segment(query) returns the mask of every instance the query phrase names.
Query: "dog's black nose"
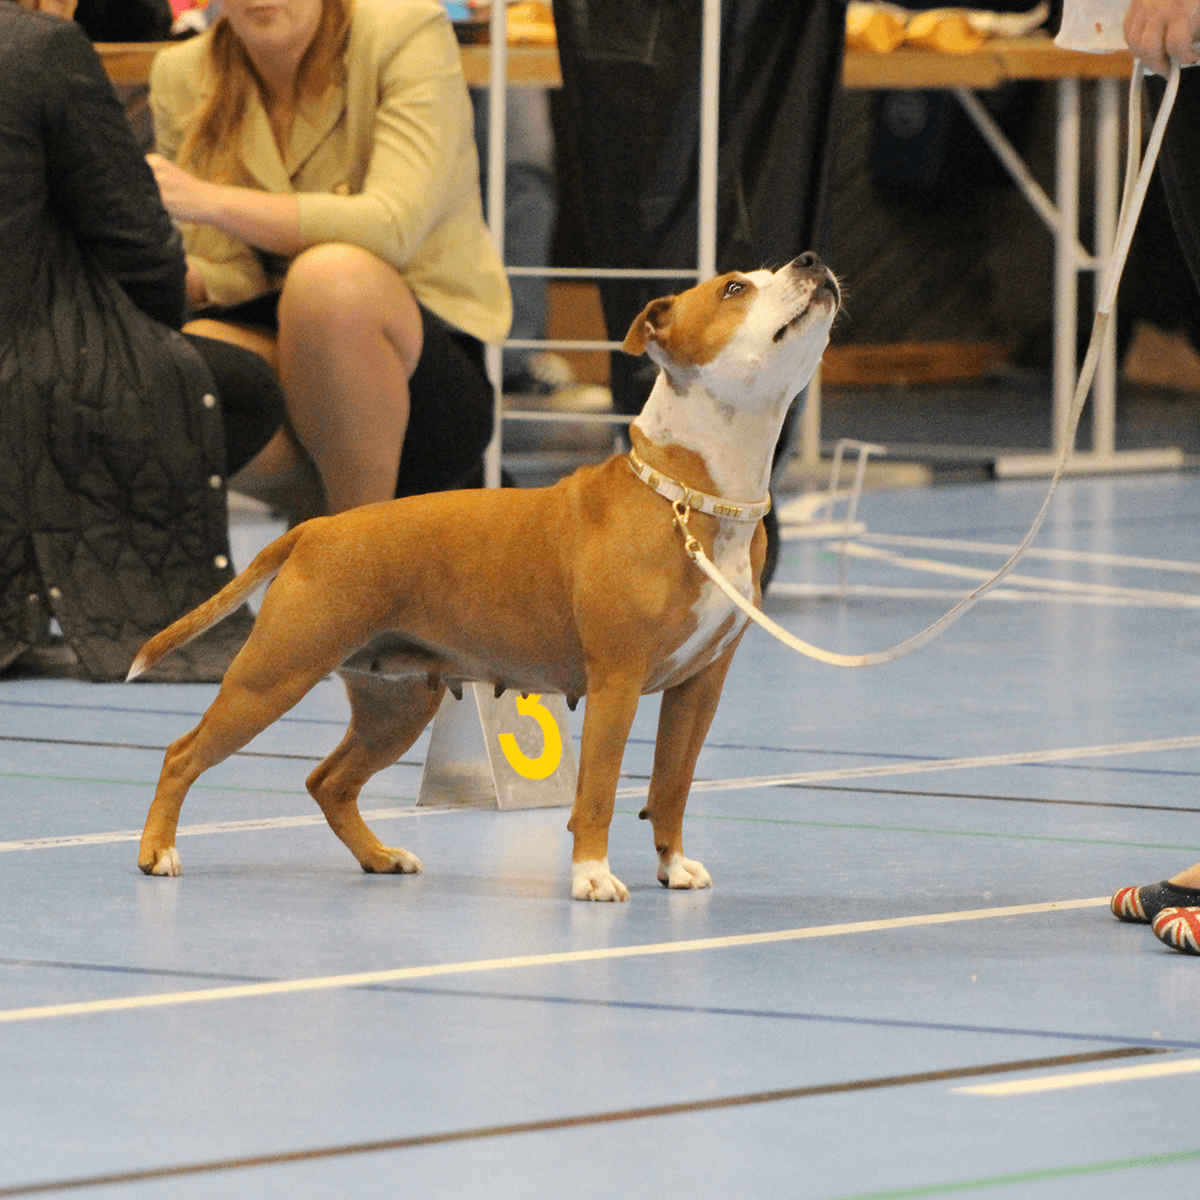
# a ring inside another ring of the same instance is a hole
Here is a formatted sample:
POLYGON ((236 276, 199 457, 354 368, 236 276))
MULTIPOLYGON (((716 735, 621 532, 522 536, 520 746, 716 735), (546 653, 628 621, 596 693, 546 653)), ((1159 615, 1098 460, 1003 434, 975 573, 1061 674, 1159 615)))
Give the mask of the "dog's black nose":
POLYGON ((812 251, 806 251, 798 256, 793 262, 792 266, 798 269, 819 271, 824 269, 825 265, 817 254, 812 251))

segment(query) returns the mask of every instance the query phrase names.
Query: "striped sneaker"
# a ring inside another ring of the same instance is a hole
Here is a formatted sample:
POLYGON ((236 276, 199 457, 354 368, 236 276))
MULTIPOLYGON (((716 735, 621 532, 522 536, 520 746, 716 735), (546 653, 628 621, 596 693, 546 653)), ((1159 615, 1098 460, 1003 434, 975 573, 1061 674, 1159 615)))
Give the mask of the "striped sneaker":
POLYGON ((1161 910, 1152 922, 1152 930, 1157 938, 1169 947, 1191 955, 1200 955, 1200 907, 1169 907, 1161 910))
POLYGON ((1111 898, 1110 907, 1114 915, 1125 922, 1150 923, 1161 910, 1168 907, 1200 906, 1200 889, 1184 887, 1165 881, 1153 884, 1120 888, 1111 898))

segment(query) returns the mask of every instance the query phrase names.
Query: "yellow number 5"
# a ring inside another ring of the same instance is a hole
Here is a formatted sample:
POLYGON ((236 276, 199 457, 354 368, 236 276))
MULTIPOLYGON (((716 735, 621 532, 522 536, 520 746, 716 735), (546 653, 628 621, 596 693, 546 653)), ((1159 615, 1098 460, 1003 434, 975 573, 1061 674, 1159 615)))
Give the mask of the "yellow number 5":
POLYGON ((529 757, 521 750, 514 735, 509 733, 498 734, 498 740, 505 757, 513 769, 524 778, 537 781, 545 779, 554 773, 562 759, 563 747, 561 734, 553 714, 540 703, 541 694, 531 694, 526 697, 517 696, 515 703, 518 713, 536 720, 543 734, 544 746, 542 754, 535 758, 529 757))

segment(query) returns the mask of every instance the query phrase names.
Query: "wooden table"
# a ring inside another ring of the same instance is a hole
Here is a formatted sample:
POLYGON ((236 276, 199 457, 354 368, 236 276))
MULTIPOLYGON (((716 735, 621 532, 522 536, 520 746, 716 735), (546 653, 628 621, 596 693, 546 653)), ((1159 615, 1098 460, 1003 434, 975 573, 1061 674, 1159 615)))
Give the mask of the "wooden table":
MULTIPOLYGON (((557 49, 553 46, 515 45, 508 48, 508 77, 510 84, 519 86, 560 87, 562 82, 557 49)), ((151 61, 160 50, 175 43, 97 43, 96 48, 113 83, 126 85, 144 83, 148 79, 151 61)), ((462 45, 461 49, 463 65, 468 84, 473 87, 487 86, 489 76, 489 47, 485 45, 462 45)))
POLYGON ((902 47, 885 54, 847 50, 844 61, 843 86, 855 89, 912 89, 949 88, 990 89, 1012 80, 1035 80, 1129 78, 1132 62, 1127 53, 1093 54, 1058 49, 1047 35, 1036 35, 1019 38, 991 40, 967 55, 902 47))

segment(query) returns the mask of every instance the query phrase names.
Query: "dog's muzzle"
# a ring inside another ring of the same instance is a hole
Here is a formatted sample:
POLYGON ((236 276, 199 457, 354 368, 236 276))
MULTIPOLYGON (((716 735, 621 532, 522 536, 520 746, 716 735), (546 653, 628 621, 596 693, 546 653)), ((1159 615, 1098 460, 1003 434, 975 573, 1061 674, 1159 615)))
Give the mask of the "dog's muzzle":
POLYGON ((840 288, 834 275, 815 252, 809 251, 799 256, 785 268, 801 281, 812 284, 812 291, 805 307, 775 333, 773 341, 779 342, 786 336, 789 330, 797 328, 815 303, 827 303, 835 314, 841 306, 840 288))
POLYGON ((789 269, 800 278, 811 281, 815 284, 813 299, 820 297, 832 301, 834 309, 840 308, 841 299, 839 286, 836 278, 832 272, 815 252, 809 251, 800 255, 789 265, 789 269))

